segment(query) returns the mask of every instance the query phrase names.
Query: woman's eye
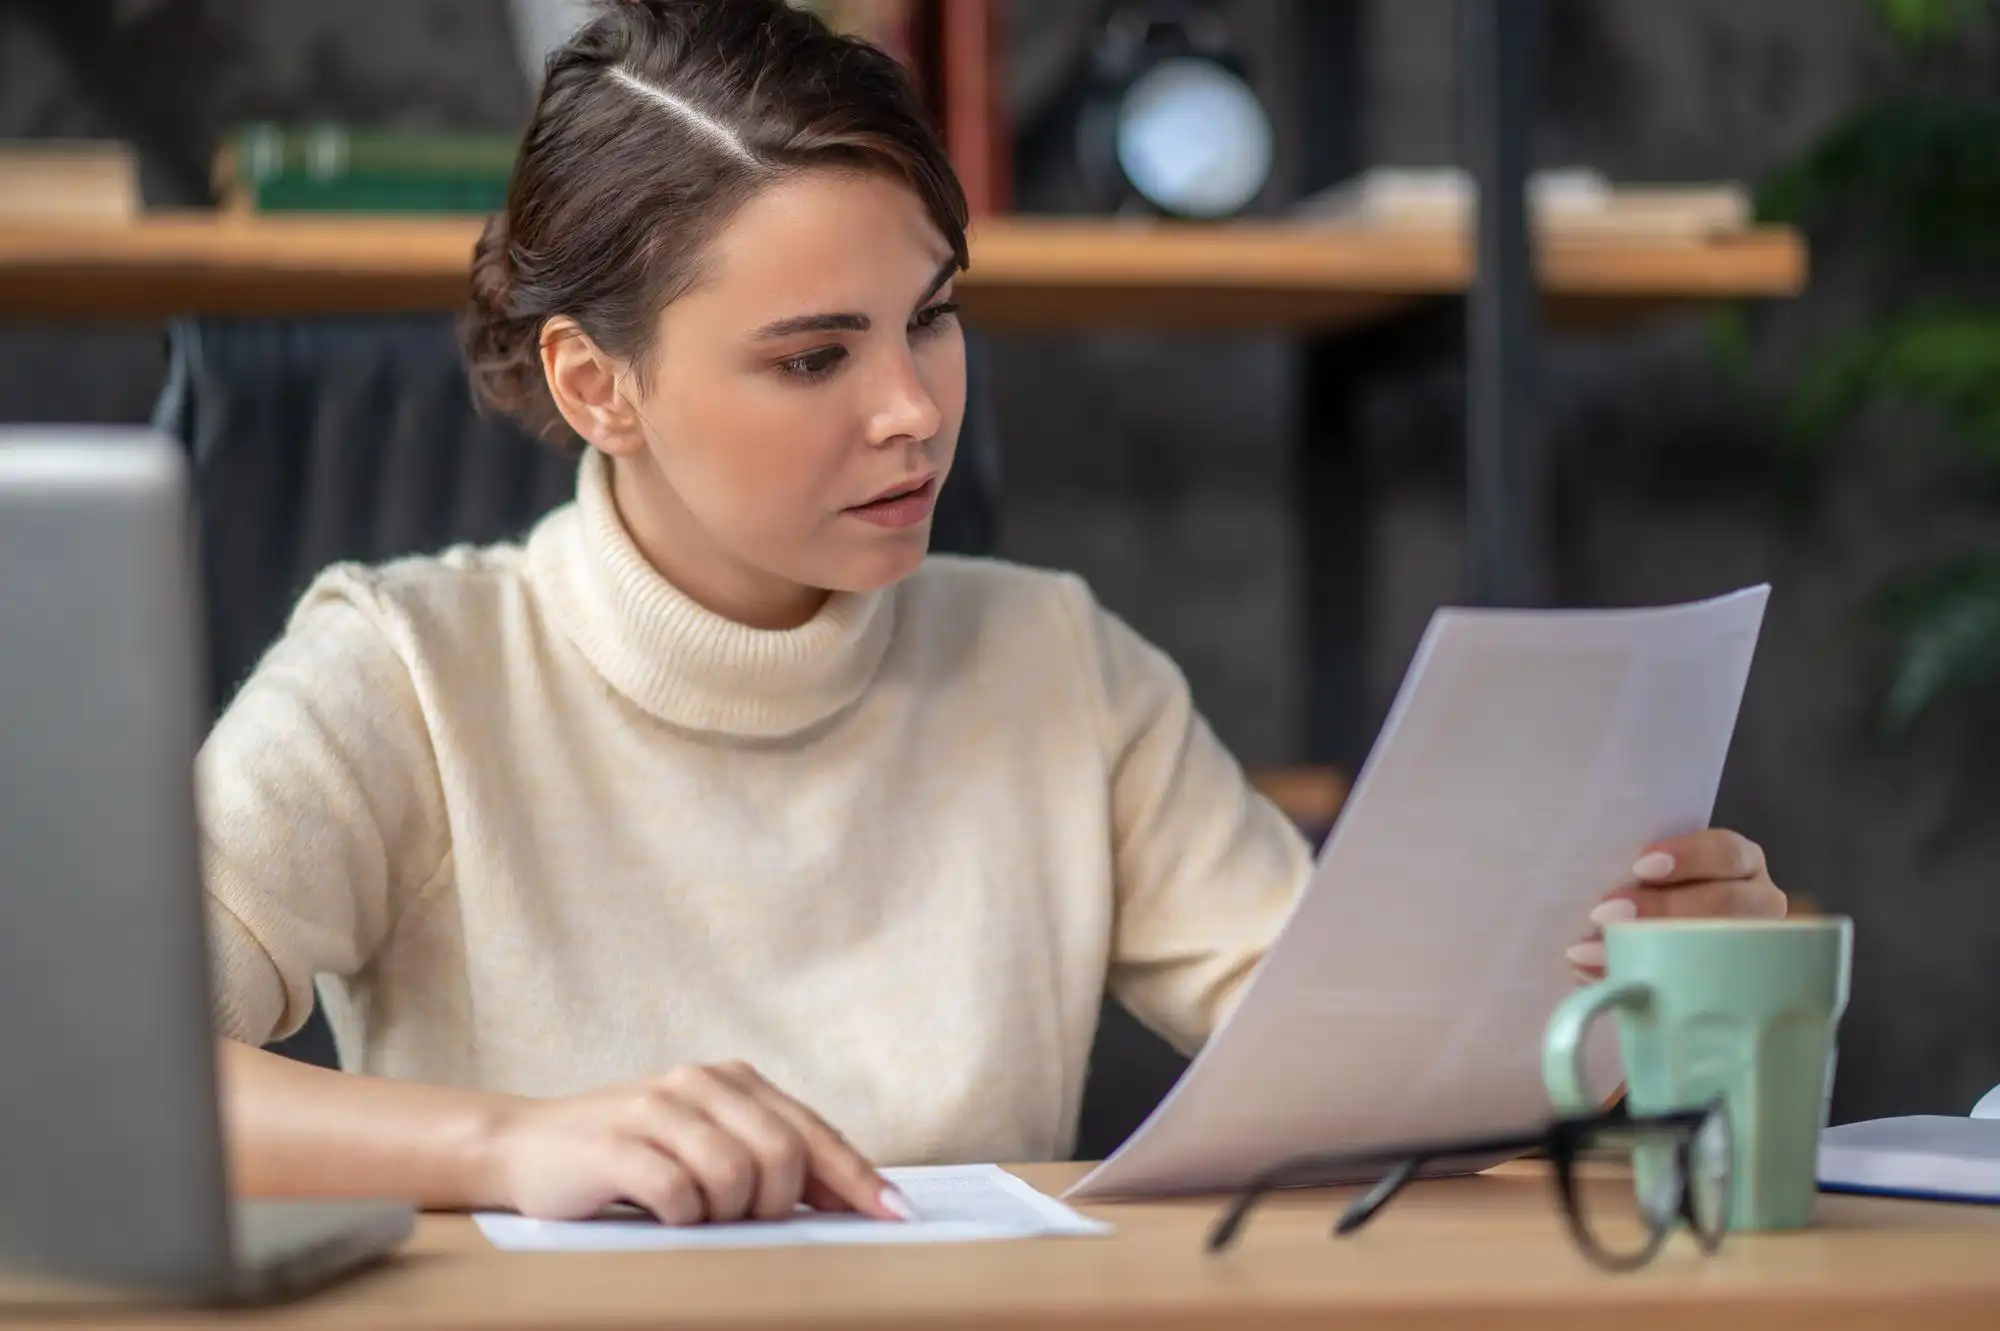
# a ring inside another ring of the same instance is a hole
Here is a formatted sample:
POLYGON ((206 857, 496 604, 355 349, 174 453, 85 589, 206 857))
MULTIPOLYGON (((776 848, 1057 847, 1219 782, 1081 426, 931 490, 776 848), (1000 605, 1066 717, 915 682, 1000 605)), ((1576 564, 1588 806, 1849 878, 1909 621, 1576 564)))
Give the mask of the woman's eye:
MULTIPOLYGON (((778 362, 779 371, 801 382, 810 383, 821 381, 835 372, 848 355, 847 348, 836 345, 815 349, 778 362)), ((958 305, 950 301, 939 301, 917 312, 909 322, 912 334, 926 334, 944 327, 957 313, 958 305)))
POLYGON ((823 379, 833 372, 846 354, 846 348, 836 346, 820 348, 780 362, 780 368, 786 373, 803 381, 812 382, 823 379))
POLYGON ((918 332, 929 331, 945 323, 957 313, 958 305, 950 301, 941 301, 919 311, 911 321, 912 330, 918 332))

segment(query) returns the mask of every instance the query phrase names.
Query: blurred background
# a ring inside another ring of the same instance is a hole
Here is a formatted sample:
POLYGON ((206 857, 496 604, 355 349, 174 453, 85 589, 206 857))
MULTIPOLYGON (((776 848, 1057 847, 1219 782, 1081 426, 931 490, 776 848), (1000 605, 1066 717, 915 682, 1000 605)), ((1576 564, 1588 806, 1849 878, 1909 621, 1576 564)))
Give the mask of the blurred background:
MULTIPOLYGON (((1526 524, 1547 604, 1657 604, 1770 580, 1775 590, 1716 818, 1763 841, 1782 887, 1858 922, 1854 1000, 1844 1027, 1834 1118, 1965 1110, 2000 1077, 2000 273, 2000 28, 1984 0, 1546 0, 1511 11, 1533 27, 1527 144, 1535 217, 1586 257, 1619 247, 1675 276, 1548 305, 1530 367, 1526 524), (1755 273, 1737 236, 1796 237, 1808 270, 1755 273)), ((1104 600, 1176 657, 1222 738, 1309 827, 1329 821, 1432 609, 1469 596, 1466 342, 1455 280, 1419 281, 1338 318, 1298 315, 1278 276, 1241 309, 1093 316, 1036 284, 967 303, 983 371, 996 545, 1009 558, 1083 572, 1104 600)), ((416 274, 375 331, 350 295, 321 314, 252 297, 169 332, 169 316, 216 252, 205 240, 120 269, 120 237, 148 219, 219 208, 242 227, 276 214, 469 215, 494 204, 543 50, 574 22, 574 5, 471 0, 0 0, 0 421, 165 421, 193 439, 247 431, 339 448, 343 400, 297 390, 285 405, 232 406, 219 382, 246 335, 294 355, 314 337, 421 341, 435 361, 449 311, 416 274)), ((832 0, 817 7, 893 47, 918 70, 991 239, 1021 272, 1044 260, 1028 224, 1046 216, 1143 230, 1162 217, 1212 232, 1230 272, 1251 264, 1259 225, 1368 253, 1456 255, 1465 243, 1466 64, 1456 0, 1133 0, 832 0)), ((368 400, 398 420, 437 420, 448 363, 400 382, 370 369, 368 400)), ((278 502, 240 478, 233 503, 278 502)))

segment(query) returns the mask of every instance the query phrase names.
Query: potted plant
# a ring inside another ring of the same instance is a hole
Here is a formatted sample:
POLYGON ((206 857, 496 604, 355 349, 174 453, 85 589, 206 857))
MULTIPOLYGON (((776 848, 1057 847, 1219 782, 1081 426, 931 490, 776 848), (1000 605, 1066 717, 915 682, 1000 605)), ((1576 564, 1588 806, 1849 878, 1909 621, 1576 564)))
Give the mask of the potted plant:
MULTIPOLYGON (((1801 368, 1784 376, 1783 434, 1794 463, 1818 463, 1840 444, 1862 414, 1884 408, 1913 412, 1957 452, 1974 484, 1991 484, 2000 498, 2000 104, 1989 74, 1967 69, 1963 42, 1974 28, 1997 17, 1993 0, 1873 0, 1873 9, 1895 40, 1899 61, 1884 95, 1836 124, 1799 157, 1761 183, 1755 206, 1760 220, 1793 224, 1812 232, 1817 253, 1842 252, 1857 261, 1842 265, 1851 287, 1806 313, 1785 316, 1731 310, 1722 326, 1725 349, 1740 369, 1756 350, 1753 319, 1824 319, 1831 302, 1847 311, 1805 334, 1801 368)), ((1898 734, 1948 692, 2000 679, 2000 543, 1907 568, 1870 598, 1874 621, 1889 637, 1891 664, 1883 694, 1882 719, 1898 734)), ((1810 466, 1787 469, 1794 476, 1811 475, 1810 466)))

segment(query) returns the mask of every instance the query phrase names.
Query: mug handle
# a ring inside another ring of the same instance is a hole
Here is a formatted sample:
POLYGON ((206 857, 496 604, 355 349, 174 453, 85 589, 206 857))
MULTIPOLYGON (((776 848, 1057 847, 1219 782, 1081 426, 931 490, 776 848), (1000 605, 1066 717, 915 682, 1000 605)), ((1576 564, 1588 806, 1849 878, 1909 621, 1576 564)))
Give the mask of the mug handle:
POLYGON ((1611 1008, 1641 1010, 1652 1003, 1651 988, 1643 982, 1603 980, 1571 993, 1557 1006, 1546 1028, 1542 1054, 1543 1079, 1552 1104, 1559 1113, 1577 1115, 1596 1113, 1601 1107, 1585 1088, 1581 1057, 1586 1030, 1595 1019, 1611 1008))

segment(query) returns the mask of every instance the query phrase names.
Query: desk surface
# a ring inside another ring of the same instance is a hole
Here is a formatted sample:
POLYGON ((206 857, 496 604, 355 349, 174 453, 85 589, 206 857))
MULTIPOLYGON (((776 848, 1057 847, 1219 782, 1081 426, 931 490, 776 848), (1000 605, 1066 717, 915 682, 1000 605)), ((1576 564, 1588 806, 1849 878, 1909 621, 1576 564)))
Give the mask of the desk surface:
MULTIPOLYGON (((974 230, 972 268, 960 282, 962 304, 985 327, 1003 328, 1151 327, 1317 329, 1368 322, 1425 299, 1462 292, 1472 276, 1472 260, 1462 236, 1326 224, 1246 222, 1212 226, 1020 218, 987 220, 974 230)), ((155 213, 128 225, 0 226, 0 319, 149 319, 184 313, 257 315, 450 310, 462 300, 469 253, 480 224, 469 218, 253 216, 155 213)), ((1762 228, 1710 237, 1599 233, 1550 238, 1541 245, 1542 280, 1557 319, 1599 323, 1721 297, 1795 295, 1805 280, 1806 258, 1800 237, 1785 228, 1762 228)))
MULTIPOLYGON (((1994 1328, 2000 1321, 2000 1210, 1823 1196, 1820 1229, 1792 1235, 1730 1236, 1720 1255, 1706 1259, 1682 1236, 1646 1270, 1621 1276, 1599 1272, 1570 1246, 1540 1166, 1519 1163, 1484 1177, 1419 1183, 1361 1235, 1337 1242, 1326 1237, 1337 1199, 1323 1192, 1274 1198, 1227 1256, 1206 1256, 1200 1243, 1217 1205, 1195 1201, 1083 1208, 1118 1225, 1116 1236, 953 1246, 710 1251, 644 1254, 503 1254, 489 1248, 465 1218, 430 1216, 400 1257, 290 1308, 230 1317, 222 1326, 514 1331, 529 1328, 847 1328, 888 1331, 904 1328, 1307 1328, 1504 1331, 1799 1328, 1832 1331, 1994 1328)), ((137 1331, 208 1324, 201 1315, 42 1308, 44 1324, 137 1331)), ((1080 1172, 1072 1165, 1022 1168, 1019 1173, 1054 1192, 1080 1172)), ((0 1298, 0 1328, 20 1320, 0 1298)))

